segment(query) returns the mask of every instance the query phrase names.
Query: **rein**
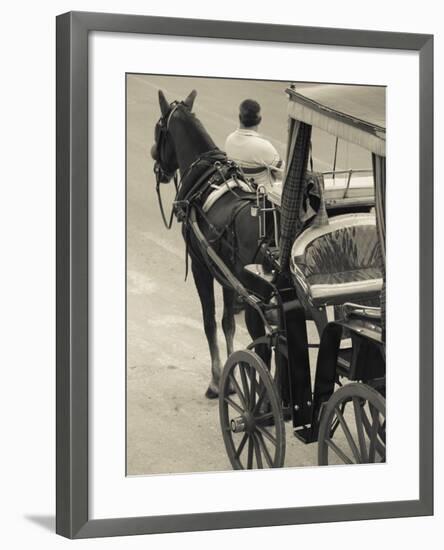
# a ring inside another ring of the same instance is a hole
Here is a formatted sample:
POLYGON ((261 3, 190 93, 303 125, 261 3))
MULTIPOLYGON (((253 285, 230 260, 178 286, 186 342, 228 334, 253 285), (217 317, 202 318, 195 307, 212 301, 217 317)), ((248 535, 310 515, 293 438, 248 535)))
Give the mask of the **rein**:
MULTIPOLYGON (((166 174, 162 168, 160 162, 156 160, 154 167, 154 171, 156 179, 156 191, 159 207, 163 222, 167 230, 170 230, 172 226, 174 214, 174 201, 169 217, 167 218, 163 204, 160 188, 161 184, 165 182, 164 178, 166 174)), ((159 121, 156 128, 159 127, 159 133, 156 137, 157 157, 160 158, 159 150, 162 149, 163 145, 164 136, 168 130, 171 118, 180 104, 179 102, 174 102, 173 107, 168 114, 166 121, 163 116, 159 121)), ((175 171, 173 177, 176 193, 175 200, 177 197, 178 189, 180 184, 178 181, 177 171, 175 171)))
MULTIPOLYGON (((156 190, 158 201, 159 207, 161 214, 163 222, 167 230, 170 230, 172 226, 174 214, 174 201, 170 214, 169 219, 167 219, 163 205, 160 188, 161 183, 159 178, 157 176, 157 171, 156 173, 156 190)), ((173 179, 177 197, 178 187, 178 183, 177 172, 176 172, 173 179)))

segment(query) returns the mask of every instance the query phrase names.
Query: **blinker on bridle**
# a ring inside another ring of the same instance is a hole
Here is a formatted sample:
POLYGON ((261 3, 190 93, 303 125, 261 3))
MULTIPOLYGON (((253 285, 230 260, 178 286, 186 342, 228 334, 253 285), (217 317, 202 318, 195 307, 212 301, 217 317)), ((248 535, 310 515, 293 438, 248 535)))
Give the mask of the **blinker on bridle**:
POLYGON ((165 146, 166 134, 168 131, 171 118, 176 110, 183 102, 174 101, 171 105, 171 108, 165 120, 165 116, 161 116, 156 125, 155 134, 156 148, 155 155, 154 172, 156 179, 156 191, 159 203, 159 207, 164 224, 167 229, 171 229, 174 215, 174 206, 173 204, 169 218, 166 217, 161 196, 160 187, 160 183, 169 183, 171 179, 173 179, 177 195, 178 186, 177 169, 172 173, 167 172, 161 165, 163 147, 165 146))
POLYGON ((156 184, 158 187, 160 183, 169 183, 171 179, 176 177, 176 171, 169 173, 161 165, 163 149, 166 139, 166 134, 168 131, 171 118, 176 110, 183 102, 174 101, 171 105, 171 108, 167 116, 161 116, 156 125, 155 134, 156 147, 155 154, 154 172, 156 177, 156 184))

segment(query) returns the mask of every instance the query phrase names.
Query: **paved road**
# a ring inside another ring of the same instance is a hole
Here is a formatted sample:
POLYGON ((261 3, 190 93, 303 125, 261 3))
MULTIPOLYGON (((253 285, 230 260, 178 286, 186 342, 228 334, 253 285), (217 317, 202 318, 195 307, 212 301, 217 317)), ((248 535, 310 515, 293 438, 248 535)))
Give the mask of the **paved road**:
MULTIPOLYGON (((287 127, 285 83, 133 75, 128 77, 127 210, 127 454, 128 474, 139 474, 225 470, 230 468, 221 437, 218 416, 218 403, 203 398, 209 379, 209 357, 201 320, 200 306, 191 276, 185 283, 184 244, 177 224, 168 232, 163 226, 156 201, 154 180, 149 150, 153 142, 154 125, 159 117, 157 90, 161 87, 169 100, 183 99, 194 87, 198 92, 194 110, 217 144, 222 147, 226 136, 237 127, 238 103, 247 97, 257 99, 262 106, 263 114, 262 132, 268 136, 284 157, 287 127)), ((316 465, 316 445, 304 446, 291 435, 287 424, 287 466, 316 465)), ((242 318, 237 316, 236 347, 244 347, 249 340, 242 318)), ((327 166, 332 144, 324 143, 322 166, 327 166)), ((172 191, 164 185, 165 204, 171 204, 172 191)), ((218 316, 221 317, 221 294, 218 288, 218 316)), ((311 339, 317 338, 310 327, 311 339)))

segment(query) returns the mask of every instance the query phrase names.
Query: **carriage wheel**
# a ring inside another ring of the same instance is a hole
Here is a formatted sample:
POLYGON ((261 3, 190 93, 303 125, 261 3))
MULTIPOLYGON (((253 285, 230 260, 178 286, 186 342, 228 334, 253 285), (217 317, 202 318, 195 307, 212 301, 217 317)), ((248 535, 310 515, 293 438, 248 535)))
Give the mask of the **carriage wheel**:
POLYGON ((285 431, 280 398, 270 373, 265 364, 259 356, 250 350, 243 350, 232 353, 227 361, 222 374, 219 401, 219 410, 223 437, 228 456, 232 465, 233 469, 247 469, 278 468, 283 466, 285 455, 285 431))
POLYGON ((363 383, 350 383, 337 390, 327 402, 322 412, 318 441, 318 465, 338 464, 343 463, 348 464, 385 462, 386 453, 385 436, 385 416, 386 412, 385 399, 380 393, 373 388, 363 383))

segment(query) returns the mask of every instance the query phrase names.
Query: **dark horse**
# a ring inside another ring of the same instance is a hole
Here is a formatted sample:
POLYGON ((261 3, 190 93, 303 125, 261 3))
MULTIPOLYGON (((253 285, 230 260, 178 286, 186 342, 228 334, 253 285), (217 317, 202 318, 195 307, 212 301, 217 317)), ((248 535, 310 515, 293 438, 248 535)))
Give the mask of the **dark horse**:
MULTIPOLYGON (((204 185, 211 172, 211 166, 217 166, 220 171, 228 162, 198 119, 192 112, 193 104, 197 93, 193 90, 184 101, 169 104, 161 90, 159 96, 161 117, 156 126, 155 139, 151 152, 154 159, 157 183, 167 183, 174 179, 178 169, 180 174, 180 182, 178 188, 178 196, 184 195, 184 187, 191 188, 200 180, 204 185)), ((253 262, 258 253, 258 222, 256 217, 252 217, 249 207, 255 196, 235 189, 222 196, 215 205, 203 216, 202 211, 198 212, 198 223, 202 232, 231 272, 243 283, 245 275, 244 266, 253 262)), ((191 269, 202 307, 203 321, 211 358, 211 378, 206 394, 207 398, 218 398, 222 364, 217 339, 217 328, 215 312, 214 279, 218 278, 215 271, 205 258, 193 232, 187 230, 187 224, 183 222, 183 234, 186 241, 187 251, 191 259, 191 269)), ((223 307, 222 326, 225 337, 228 356, 233 352, 233 341, 235 330, 234 308, 235 292, 232 287, 223 284, 223 307)), ((256 312, 247 305, 245 312, 247 328, 253 338, 262 335, 264 331, 263 324, 256 312)))

